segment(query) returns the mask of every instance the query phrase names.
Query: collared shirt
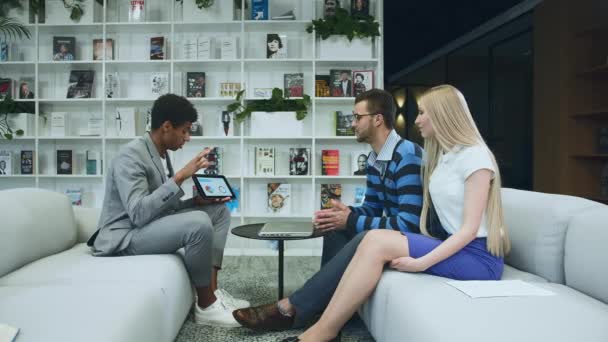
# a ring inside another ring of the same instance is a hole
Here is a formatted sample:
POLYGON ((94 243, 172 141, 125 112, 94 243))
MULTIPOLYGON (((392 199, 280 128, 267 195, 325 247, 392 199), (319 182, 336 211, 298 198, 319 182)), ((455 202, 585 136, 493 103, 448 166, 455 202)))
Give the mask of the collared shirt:
POLYGON ((396 146, 401 139, 401 138, 394 129, 389 133, 384 144, 379 153, 376 153, 373 149, 370 153, 368 160, 368 164, 372 166, 383 176, 385 172, 386 167, 391 160, 396 146))

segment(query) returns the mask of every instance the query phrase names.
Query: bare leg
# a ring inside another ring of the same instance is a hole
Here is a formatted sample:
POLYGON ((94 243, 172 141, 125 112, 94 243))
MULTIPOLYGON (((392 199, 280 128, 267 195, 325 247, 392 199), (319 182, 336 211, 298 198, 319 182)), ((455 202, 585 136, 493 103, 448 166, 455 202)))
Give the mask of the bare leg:
POLYGON ((374 290, 381 276, 385 264, 393 259, 409 255, 407 238, 397 231, 381 230, 375 230, 368 233, 359 246, 355 255, 346 270, 328 306, 319 321, 302 334, 299 338, 303 341, 328 341, 335 337, 343 326, 370 295, 374 290))
POLYGON ((200 308, 205 308, 212 304, 216 301, 217 298, 215 297, 214 292, 211 288, 212 287, 197 287, 196 289, 198 297, 198 303, 197 303, 200 308))
POLYGON ((210 285, 211 291, 211 292, 215 292, 216 289, 217 291, 218 285, 218 272, 221 269, 215 266, 212 268, 211 281, 210 285))

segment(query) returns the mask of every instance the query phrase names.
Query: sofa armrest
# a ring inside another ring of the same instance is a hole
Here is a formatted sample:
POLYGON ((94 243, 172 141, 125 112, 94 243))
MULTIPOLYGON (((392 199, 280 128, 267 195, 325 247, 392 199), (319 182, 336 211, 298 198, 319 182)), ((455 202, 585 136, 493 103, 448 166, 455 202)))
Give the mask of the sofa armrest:
POLYGON ((77 226, 77 240, 79 243, 86 242, 90 237, 96 231, 100 215, 100 209, 92 208, 85 208, 78 206, 73 206, 73 208, 77 226))

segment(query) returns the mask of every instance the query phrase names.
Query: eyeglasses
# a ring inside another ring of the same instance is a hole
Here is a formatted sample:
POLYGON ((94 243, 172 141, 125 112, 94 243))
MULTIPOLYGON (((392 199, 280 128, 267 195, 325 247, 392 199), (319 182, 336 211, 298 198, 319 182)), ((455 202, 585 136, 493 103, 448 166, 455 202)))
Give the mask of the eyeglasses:
POLYGON ((360 114, 353 111, 352 114, 352 115, 356 122, 359 122, 361 118, 361 117, 366 116, 370 116, 380 114, 378 113, 374 113, 360 114))

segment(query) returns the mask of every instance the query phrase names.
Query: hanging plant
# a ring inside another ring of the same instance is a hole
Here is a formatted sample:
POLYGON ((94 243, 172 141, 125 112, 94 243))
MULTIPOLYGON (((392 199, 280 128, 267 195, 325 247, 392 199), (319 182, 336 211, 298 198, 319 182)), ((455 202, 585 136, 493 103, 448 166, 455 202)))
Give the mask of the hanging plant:
POLYGON ((70 18, 72 20, 76 22, 80 22, 79 21, 84 13, 84 12, 81 5, 84 1, 85 0, 62 0, 65 8, 71 11, 70 18))
POLYGON ((214 0, 195 0, 195 2, 198 8, 202 10, 203 8, 207 8, 211 7, 214 3, 214 0))
POLYGON ((379 24, 372 15, 358 15, 353 17, 345 8, 337 8, 334 16, 331 16, 325 19, 312 20, 312 22, 306 29, 307 33, 312 33, 313 31, 324 40, 328 38, 332 35, 346 35, 350 42, 354 38, 364 38, 380 36, 379 28, 379 24))
POLYGON ((308 109, 311 103, 311 100, 309 95, 304 94, 302 99, 289 99, 289 97, 283 96, 283 90, 275 87, 272 91, 272 97, 269 99, 255 100, 247 101, 245 105, 241 101, 245 90, 241 90, 237 95, 235 101, 227 106, 227 111, 236 114, 236 121, 241 122, 250 116, 252 112, 296 112, 296 116, 297 120, 302 120, 306 117, 308 109))

